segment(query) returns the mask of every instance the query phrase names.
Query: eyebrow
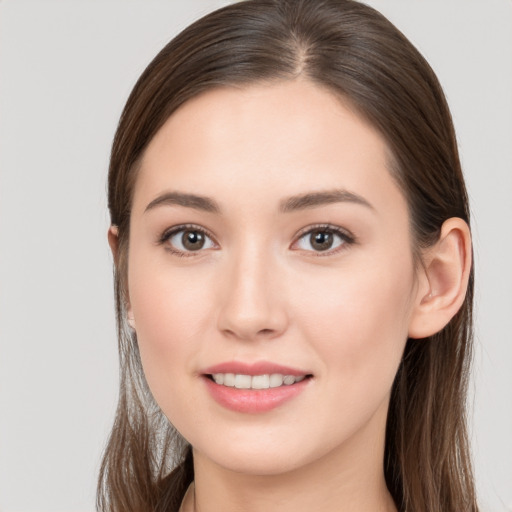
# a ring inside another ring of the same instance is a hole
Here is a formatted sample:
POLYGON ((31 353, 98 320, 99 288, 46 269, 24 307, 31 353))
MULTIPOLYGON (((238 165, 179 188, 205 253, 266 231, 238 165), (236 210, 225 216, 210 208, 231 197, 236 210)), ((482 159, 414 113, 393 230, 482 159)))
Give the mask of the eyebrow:
MULTIPOLYGON (((346 190, 336 190, 331 190, 308 193, 298 195, 287 198, 280 202, 279 211, 285 213, 322 206, 328 204, 348 202, 364 206, 374 211, 374 207, 364 198, 356 194, 346 190)), ((186 193, 178 192, 167 192, 157 197, 148 204, 144 212, 146 212, 160 206, 172 206, 176 205, 216 214, 221 214, 221 210, 216 201, 209 197, 186 193)))
POLYGON ((220 214, 221 212, 220 208, 214 200, 210 198, 187 193, 175 192, 168 192, 159 196, 150 202, 146 207, 145 212, 149 211, 159 206, 168 205, 176 205, 213 213, 220 214))
POLYGON ((291 197, 282 201, 280 205, 280 211, 286 213, 321 206, 328 204, 348 202, 364 206, 374 211, 374 207, 364 198, 356 194, 346 190, 340 189, 342 190, 334 189, 336 190, 331 190, 308 193, 291 197))

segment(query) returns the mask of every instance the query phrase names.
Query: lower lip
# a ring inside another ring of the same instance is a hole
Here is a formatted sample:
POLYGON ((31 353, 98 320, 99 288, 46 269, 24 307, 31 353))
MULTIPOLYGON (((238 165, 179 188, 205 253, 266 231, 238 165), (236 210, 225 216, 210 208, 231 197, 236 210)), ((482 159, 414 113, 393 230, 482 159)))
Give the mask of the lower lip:
POLYGON ((208 389, 214 400, 222 406, 233 411, 243 413, 261 413, 273 410, 297 396, 305 389, 311 378, 307 378, 291 385, 285 385, 278 387, 259 390, 245 389, 240 389, 217 384, 208 377, 203 377, 208 389))

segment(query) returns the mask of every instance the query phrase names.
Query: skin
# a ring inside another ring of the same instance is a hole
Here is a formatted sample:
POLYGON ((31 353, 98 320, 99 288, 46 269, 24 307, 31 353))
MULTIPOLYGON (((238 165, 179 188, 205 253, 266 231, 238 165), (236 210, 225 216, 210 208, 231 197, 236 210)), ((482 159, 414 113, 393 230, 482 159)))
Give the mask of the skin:
MULTIPOLYGON (((277 507, 281 511, 395 511, 385 484, 383 471, 384 433, 391 388, 408 335, 420 337, 443 326, 461 305, 469 262, 469 230, 459 218, 445 225, 439 247, 425 256, 426 264, 420 269, 414 264, 406 201, 389 172, 390 154, 381 135, 333 95, 305 80, 209 91, 187 102, 167 120, 146 149, 134 191, 128 262, 129 322, 136 331, 145 375, 154 397, 168 418, 194 447, 195 485, 184 502, 183 510, 267 511, 277 507), (253 415, 225 409, 210 397, 201 374, 206 367, 232 360, 247 362, 268 361, 293 367, 312 375, 302 393, 274 410, 253 415), (327 202, 291 211, 281 211, 280 206, 291 196, 345 190, 362 199, 327 202), (183 224, 192 224, 210 234, 203 249, 186 252, 180 244, 181 233, 162 242, 163 233, 183 224), (210 197, 220 209, 220 213, 165 202, 147 207, 169 191, 210 197), (351 237, 334 235, 332 249, 320 252, 311 244, 310 231, 321 224, 340 228, 351 237)), ((115 255, 115 228, 109 235, 115 255)))

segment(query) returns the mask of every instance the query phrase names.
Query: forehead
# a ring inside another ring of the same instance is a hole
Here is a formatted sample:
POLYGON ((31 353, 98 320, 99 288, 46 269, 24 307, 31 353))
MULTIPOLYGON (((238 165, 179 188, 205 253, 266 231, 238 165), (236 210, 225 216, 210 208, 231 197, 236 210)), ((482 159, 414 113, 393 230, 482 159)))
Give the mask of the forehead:
POLYGON ((169 118, 150 143, 143 156, 135 191, 134 205, 141 196, 148 198, 167 189, 197 189, 203 192, 217 192, 222 196, 222 187, 265 194, 270 200, 271 196, 300 194, 306 190, 344 187, 364 191, 371 195, 379 190, 399 193, 389 172, 390 153, 384 140, 376 130, 351 108, 349 104, 325 89, 306 81, 291 81, 247 86, 242 88, 226 87, 210 90, 188 101, 169 118))

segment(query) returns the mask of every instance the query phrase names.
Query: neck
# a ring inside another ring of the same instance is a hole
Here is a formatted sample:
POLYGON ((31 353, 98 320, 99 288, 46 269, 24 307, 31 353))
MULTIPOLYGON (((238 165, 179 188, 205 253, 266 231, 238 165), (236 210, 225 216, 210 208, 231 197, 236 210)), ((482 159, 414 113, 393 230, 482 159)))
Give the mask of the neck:
POLYGON ((282 512, 304 512, 313 510, 322 512, 396 512, 396 508, 386 486, 383 469, 384 445, 384 428, 376 428, 385 418, 385 414, 380 418, 373 418, 364 429, 347 442, 312 462, 281 474, 260 475, 241 473, 220 466, 201 453, 194 451, 194 461, 195 483, 183 505, 184 512, 212 512, 220 510, 224 512, 267 512, 275 510, 282 512))

